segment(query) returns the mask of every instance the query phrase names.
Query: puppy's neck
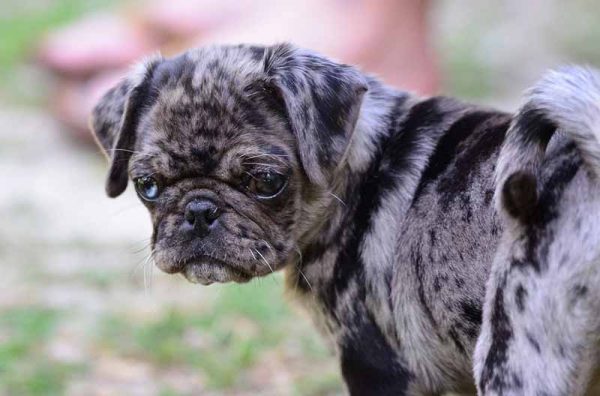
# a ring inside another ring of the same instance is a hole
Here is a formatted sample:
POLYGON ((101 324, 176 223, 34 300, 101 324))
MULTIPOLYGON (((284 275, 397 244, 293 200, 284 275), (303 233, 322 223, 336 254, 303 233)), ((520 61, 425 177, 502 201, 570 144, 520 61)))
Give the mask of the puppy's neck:
POLYGON ((323 258, 314 255, 315 246, 328 247, 346 237, 345 231, 352 228, 352 223, 357 215, 359 196, 369 174, 376 174, 381 166, 382 153, 386 148, 387 142, 400 132, 398 126, 408 110, 419 99, 407 93, 398 91, 381 83, 372 77, 369 81, 369 89, 365 95, 354 130, 350 137, 347 149, 335 173, 330 189, 318 192, 314 204, 302 216, 306 232, 301 236, 299 246, 302 251, 303 260, 299 267, 303 267, 323 258))
MULTIPOLYGON (((380 166, 380 155, 392 138, 400 132, 398 126, 410 108, 421 99, 406 92, 400 91, 383 84, 375 78, 369 78, 369 89, 366 94, 353 132, 350 138, 346 152, 334 176, 329 196, 328 213, 341 212, 348 213, 348 203, 357 197, 351 197, 355 192, 352 187, 360 184, 364 175, 380 166)), ((323 217, 331 217, 327 215, 323 217)))

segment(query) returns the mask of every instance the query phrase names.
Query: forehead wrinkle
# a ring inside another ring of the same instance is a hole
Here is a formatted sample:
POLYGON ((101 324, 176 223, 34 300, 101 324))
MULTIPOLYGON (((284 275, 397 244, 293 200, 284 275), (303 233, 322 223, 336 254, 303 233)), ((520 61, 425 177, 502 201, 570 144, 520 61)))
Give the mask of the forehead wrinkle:
POLYGON ((274 127, 278 122, 277 117, 259 105, 260 101, 253 100, 245 91, 246 86, 260 77, 258 62, 249 58, 249 51, 234 47, 224 49, 222 47, 217 50, 208 49, 193 51, 186 59, 193 67, 180 68, 180 78, 171 78, 159 98, 157 111, 167 133, 183 128, 190 128, 213 134, 221 134, 219 128, 224 128, 223 134, 230 135, 234 133, 231 129, 258 129, 274 127), (249 62, 252 66, 241 67, 241 65, 249 62), (192 74, 191 83, 184 84, 190 80, 192 74))
MULTIPOLYGON (((190 52, 184 60, 192 66, 179 68, 180 74, 169 79, 151 112, 153 130, 146 134, 144 147, 165 145, 175 152, 179 158, 192 159, 190 145, 203 149, 211 143, 220 151, 227 149, 222 155, 229 151, 228 147, 233 147, 247 142, 250 147, 257 145, 257 135, 261 136, 262 143, 254 151, 260 154, 269 152, 263 147, 270 147, 275 140, 279 146, 283 144, 291 154, 290 161, 295 156, 293 135, 285 132, 286 125, 279 115, 271 112, 269 108, 261 105, 261 101, 253 100, 245 91, 247 84, 256 79, 263 68, 256 59, 250 61, 248 52, 237 48, 220 49, 214 52, 210 48, 190 52), (265 121, 261 124, 252 123, 252 114, 259 114, 265 121)), ((163 152, 159 158, 168 165, 171 156, 163 152)))

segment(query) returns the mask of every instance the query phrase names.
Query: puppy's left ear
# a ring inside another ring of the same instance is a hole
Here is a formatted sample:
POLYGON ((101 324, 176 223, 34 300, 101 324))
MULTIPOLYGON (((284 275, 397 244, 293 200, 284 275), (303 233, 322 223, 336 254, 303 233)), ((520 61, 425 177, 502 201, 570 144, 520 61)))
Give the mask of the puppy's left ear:
POLYGON ((268 47, 264 59, 267 76, 283 98, 288 119, 297 140, 300 159, 307 175, 311 182, 324 187, 331 185, 334 172, 340 166, 354 130, 364 95, 368 88, 367 81, 364 75, 352 67, 334 62, 322 56, 285 44, 268 47))
POLYGON ((100 100, 93 110, 90 122, 90 127, 98 144, 110 160, 110 167, 106 185, 106 191, 109 197, 115 197, 121 194, 126 188, 128 180, 128 163, 133 152, 136 139, 136 131, 141 116, 150 106, 156 95, 150 88, 153 72, 162 59, 158 54, 148 59, 136 66, 129 76, 107 92, 100 100))

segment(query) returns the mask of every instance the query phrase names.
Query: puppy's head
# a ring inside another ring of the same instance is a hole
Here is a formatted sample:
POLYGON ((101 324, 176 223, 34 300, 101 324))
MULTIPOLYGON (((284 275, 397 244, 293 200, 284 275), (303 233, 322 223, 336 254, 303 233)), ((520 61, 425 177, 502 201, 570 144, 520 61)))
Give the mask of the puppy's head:
POLYGON ((283 44, 271 47, 227 46, 193 50, 171 59, 153 57, 139 65, 128 77, 105 95, 94 110, 91 125, 98 142, 111 161, 106 187, 109 196, 116 197, 122 193, 131 179, 141 200, 149 210, 153 221, 152 247, 157 265, 168 273, 182 273, 189 280, 206 284, 233 280, 243 282, 281 268, 293 258, 301 240, 324 214, 324 203, 348 145, 367 86, 363 76, 353 68, 335 63, 317 55, 283 44))

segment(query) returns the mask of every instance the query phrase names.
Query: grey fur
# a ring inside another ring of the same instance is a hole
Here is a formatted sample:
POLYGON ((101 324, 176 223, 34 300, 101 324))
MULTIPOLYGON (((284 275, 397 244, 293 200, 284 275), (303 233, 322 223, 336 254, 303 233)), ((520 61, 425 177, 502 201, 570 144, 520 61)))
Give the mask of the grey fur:
MULTIPOLYGON (((271 47, 233 46, 200 48, 171 59, 156 58, 141 65, 138 72, 105 95, 94 111, 92 126, 102 148, 113 154, 108 186, 109 195, 116 196, 124 190, 124 168, 132 179, 153 176, 162 190, 158 198, 144 201, 155 224, 152 240, 157 265, 166 272, 181 272, 191 281, 205 283, 246 280, 285 268, 288 289, 314 316, 318 327, 327 335, 340 359, 342 373, 351 395, 437 394, 446 391, 473 391, 472 358, 482 318, 482 306, 491 264, 504 225, 494 208, 494 171, 511 115, 440 97, 422 99, 393 89, 351 67, 333 62, 312 52, 284 44, 271 47), (219 208, 219 216, 210 232, 200 237, 189 233, 188 205, 199 200, 219 208), (265 170, 287 177, 285 185, 274 198, 263 199, 256 193, 252 179, 265 170)), ((546 178, 569 167, 569 163, 557 160, 546 178)), ((517 188, 514 197, 526 196, 517 188)))

